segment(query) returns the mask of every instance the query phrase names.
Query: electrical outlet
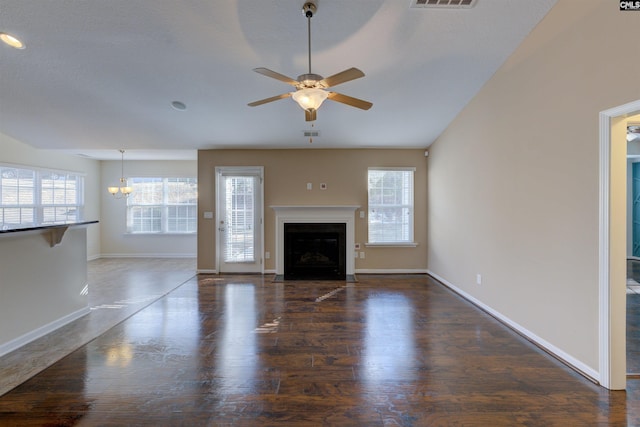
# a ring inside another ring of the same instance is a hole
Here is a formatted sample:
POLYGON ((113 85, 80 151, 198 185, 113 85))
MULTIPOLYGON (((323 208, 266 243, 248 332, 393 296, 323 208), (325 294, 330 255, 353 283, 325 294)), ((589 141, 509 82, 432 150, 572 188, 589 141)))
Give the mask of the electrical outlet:
POLYGON ((270 259, 270 253, 271 252, 267 251, 265 253, 265 259, 270 259))
POLYGON ((306 186, 307 190, 312 190, 313 186, 312 183, 307 183, 306 186))
POLYGON ((365 253, 364 251, 359 253, 360 257, 360 259, 365 259, 365 253))
POLYGON ((481 285, 482 283, 482 276, 481 274, 477 274, 476 277, 476 281, 477 285, 481 285))

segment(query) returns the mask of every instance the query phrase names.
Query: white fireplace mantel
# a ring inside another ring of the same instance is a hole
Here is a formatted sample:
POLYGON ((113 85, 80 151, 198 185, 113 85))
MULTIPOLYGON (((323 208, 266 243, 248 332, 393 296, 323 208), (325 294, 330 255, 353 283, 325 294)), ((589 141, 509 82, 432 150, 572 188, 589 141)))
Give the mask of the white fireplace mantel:
POLYGON ((361 206, 357 205, 275 205, 270 207, 276 212, 276 275, 284 274, 284 223, 346 223, 346 275, 353 275, 355 270, 354 254, 355 238, 355 211, 361 206))

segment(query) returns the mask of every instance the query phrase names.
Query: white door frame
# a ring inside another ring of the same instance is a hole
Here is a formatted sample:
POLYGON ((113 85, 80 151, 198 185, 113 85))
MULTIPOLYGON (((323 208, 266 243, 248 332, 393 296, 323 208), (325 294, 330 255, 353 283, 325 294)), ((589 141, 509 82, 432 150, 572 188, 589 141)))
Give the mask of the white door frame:
POLYGON ((214 179, 214 199, 216 204, 215 227, 214 231, 215 235, 215 249, 216 253, 215 266, 216 272, 220 274, 220 260, 222 255, 221 246, 221 236, 218 231, 219 219, 221 216, 220 205, 218 202, 218 192, 219 178, 222 173, 227 174, 236 174, 241 175, 245 174, 259 176, 259 184, 260 196, 256 210, 259 215, 260 230, 256 233, 260 239, 260 247, 255 249, 259 258, 260 268, 260 273, 264 275, 264 181, 264 166, 220 166, 215 168, 214 179))
POLYGON ((626 166, 626 140, 624 150, 612 145, 612 131, 611 120, 640 113, 640 99, 629 103, 600 112, 599 119, 599 146, 600 150, 599 169, 599 357, 599 384, 610 389, 624 389, 626 385, 626 339, 624 332, 626 321, 623 310, 616 310, 620 305, 619 296, 622 290, 616 288, 617 283, 612 283, 612 275, 618 281, 618 276, 626 277, 626 270, 620 272, 618 267, 611 265, 612 246, 614 255, 618 257, 617 248, 624 238, 624 247, 626 252, 626 233, 621 233, 618 227, 612 228, 613 222, 622 222, 626 230, 626 221, 621 221, 626 215, 626 193, 625 196, 624 209, 620 209, 620 201, 616 199, 612 203, 612 197, 617 197, 611 190, 611 183, 615 180, 612 164, 617 165, 621 160, 621 151, 624 151, 624 162, 626 166))

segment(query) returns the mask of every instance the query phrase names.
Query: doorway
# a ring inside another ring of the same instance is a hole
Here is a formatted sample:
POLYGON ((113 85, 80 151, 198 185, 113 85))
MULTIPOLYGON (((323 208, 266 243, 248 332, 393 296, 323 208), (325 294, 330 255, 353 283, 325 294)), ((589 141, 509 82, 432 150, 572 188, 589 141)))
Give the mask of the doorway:
POLYGON ((599 382, 605 387, 611 389, 626 389, 626 275, 627 271, 626 264, 627 228, 626 159, 627 149, 625 137, 627 120, 630 116, 640 113, 640 100, 600 112, 600 145, 599 250, 599 357, 599 382))
POLYGON ((626 370, 628 379, 632 378, 636 379, 640 378, 640 115, 627 118, 627 205, 627 279, 626 302, 626 370))
POLYGON ((217 272, 222 273, 263 273, 263 241, 264 237, 263 224, 263 167, 216 167, 216 217, 217 231, 216 236, 217 272))

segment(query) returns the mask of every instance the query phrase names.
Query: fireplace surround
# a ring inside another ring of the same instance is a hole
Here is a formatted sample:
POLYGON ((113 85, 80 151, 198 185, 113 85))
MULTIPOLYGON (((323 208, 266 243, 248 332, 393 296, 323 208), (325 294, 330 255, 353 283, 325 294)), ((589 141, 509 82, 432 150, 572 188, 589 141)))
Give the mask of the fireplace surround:
MULTIPOLYGON (((355 211, 361 206, 355 205, 291 205, 283 206, 270 206, 276 212, 276 276, 288 279, 294 277, 285 277, 285 224, 324 224, 328 225, 335 224, 343 224, 344 230, 344 238, 339 243, 344 254, 344 274, 348 278, 354 276, 355 216, 355 211)), ((335 240, 331 237, 324 239, 329 236, 314 237, 307 235, 321 245, 329 242, 325 240, 335 240)), ((329 234, 336 232, 331 230, 329 234)))

